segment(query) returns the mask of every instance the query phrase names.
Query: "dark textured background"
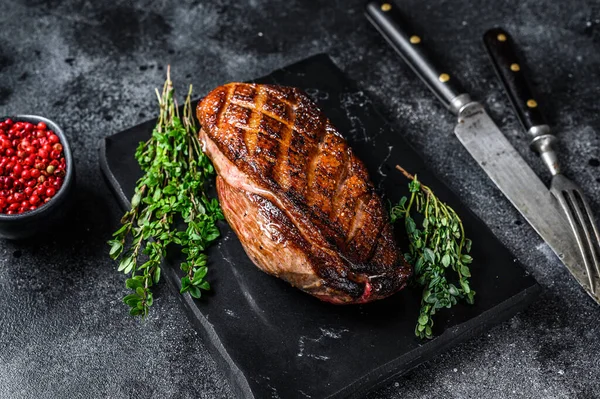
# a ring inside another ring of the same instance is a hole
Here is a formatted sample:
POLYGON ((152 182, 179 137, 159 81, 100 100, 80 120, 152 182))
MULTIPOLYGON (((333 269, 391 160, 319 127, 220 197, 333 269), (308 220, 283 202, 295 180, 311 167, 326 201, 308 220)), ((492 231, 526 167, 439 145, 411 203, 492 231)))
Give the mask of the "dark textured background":
MULTIPOLYGON (((370 26, 362 15, 363 1, 193 1, 102 2, 3 0, 0 15, 0 114, 36 113, 58 121, 71 141, 78 173, 77 200, 64 235, 42 237, 22 243, 0 241, 0 398, 110 397, 193 398, 231 397, 231 390, 183 313, 175 294, 166 287, 159 291, 149 320, 142 325, 129 317, 120 300, 125 291, 124 280, 106 254, 106 241, 116 226, 121 212, 98 171, 97 140, 154 116, 157 107, 153 89, 163 83, 166 64, 171 64, 177 89, 181 93, 190 82, 198 95, 225 81, 250 79, 318 52, 328 52, 337 64, 383 107, 381 111, 461 197, 489 225, 543 286, 543 294, 529 309, 513 319, 398 378, 369 397, 415 398, 598 397, 600 384, 600 310, 579 288, 549 249, 502 196, 451 134, 454 118, 447 113, 370 26)), ((597 98, 600 93, 600 4, 596 1, 483 1, 403 0, 401 7, 444 62, 476 98, 482 99, 512 142, 547 182, 549 175, 530 151, 484 52, 480 37, 486 29, 500 24, 512 33, 526 54, 550 121, 561 138, 563 167, 586 191, 595 209, 600 209, 600 127, 597 98)))

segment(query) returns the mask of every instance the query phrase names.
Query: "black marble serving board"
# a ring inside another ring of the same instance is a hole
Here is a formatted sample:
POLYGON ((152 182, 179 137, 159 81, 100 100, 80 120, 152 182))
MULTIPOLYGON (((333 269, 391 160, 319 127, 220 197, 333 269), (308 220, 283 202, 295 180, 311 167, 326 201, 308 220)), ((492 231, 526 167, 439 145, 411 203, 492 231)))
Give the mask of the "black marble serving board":
MULTIPOLYGON (((410 287, 390 298, 370 304, 354 306, 338 306, 322 302, 257 269, 245 254, 236 236, 224 222, 221 226, 222 237, 209 251, 209 278, 213 291, 200 301, 186 295, 180 296, 197 330, 202 335, 240 397, 273 398, 305 397, 310 398, 358 397, 392 377, 432 358, 442 351, 509 318, 530 303, 539 291, 539 287, 484 223, 462 205, 460 199, 429 171, 420 157, 402 138, 401 127, 394 129, 383 119, 367 96, 337 68, 327 55, 320 54, 276 71, 256 82, 295 86, 305 90, 348 140, 356 153, 365 163, 376 186, 385 200, 396 202, 407 193, 407 180, 393 168, 397 164, 416 174, 462 216, 467 235, 473 239, 472 287, 477 291, 475 306, 459 305, 438 315, 435 328, 437 338, 423 342, 413 335, 419 307, 420 290, 410 287)), ((101 144, 101 164, 103 172, 124 208, 128 207, 135 183, 140 173, 133 156, 137 143, 149 137, 155 121, 149 121, 108 137, 101 144)), ((179 286, 178 258, 168 259, 163 275, 175 286, 179 286)), ((402 242, 402 226, 398 226, 397 234, 402 242)))

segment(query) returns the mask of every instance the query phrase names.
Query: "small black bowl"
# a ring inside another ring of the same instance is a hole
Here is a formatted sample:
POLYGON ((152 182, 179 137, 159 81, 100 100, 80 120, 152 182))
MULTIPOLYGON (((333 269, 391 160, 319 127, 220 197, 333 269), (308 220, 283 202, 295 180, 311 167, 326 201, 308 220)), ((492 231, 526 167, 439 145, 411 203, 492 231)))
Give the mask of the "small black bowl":
POLYGON ((75 168, 69 144, 65 135, 61 128, 54 122, 44 117, 31 115, 14 115, 0 118, 0 122, 9 118, 16 122, 29 122, 35 124, 42 122, 59 137, 66 163, 66 172, 62 186, 51 200, 32 211, 25 212, 21 214, 11 215, 0 213, 0 237, 11 239, 21 239, 30 237, 40 233, 48 231, 54 226, 58 226, 68 210, 68 204, 71 198, 75 183, 75 168))

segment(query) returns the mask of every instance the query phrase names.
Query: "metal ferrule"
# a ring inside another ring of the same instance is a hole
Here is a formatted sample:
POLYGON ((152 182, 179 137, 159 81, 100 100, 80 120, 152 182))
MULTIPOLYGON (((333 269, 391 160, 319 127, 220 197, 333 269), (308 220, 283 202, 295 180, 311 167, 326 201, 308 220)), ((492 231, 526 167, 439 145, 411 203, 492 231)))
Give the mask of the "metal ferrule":
POLYGON ((448 108, 453 114, 458 115, 459 115, 464 107, 468 104, 472 102, 471 98, 468 94, 464 93, 457 96, 452 99, 448 108))
POLYGON ((545 124, 543 125, 532 126, 528 131, 527 134, 533 139, 534 139, 538 137, 550 134, 550 127, 545 124))
POLYGON ((550 129, 548 125, 537 125, 539 126, 534 126, 529 129, 528 134, 532 139, 530 146, 531 149, 537 152, 548 169, 553 176, 561 173, 557 155, 553 148, 553 144, 556 140, 556 137, 550 133, 550 129))
POLYGON ((459 124, 465 123, 465 119, 473 116, 477 114, 485 113, 483 106, 478 102, 474 101, 470 101, 461 105, 458 112, 458 116, 457 120, 459 124))

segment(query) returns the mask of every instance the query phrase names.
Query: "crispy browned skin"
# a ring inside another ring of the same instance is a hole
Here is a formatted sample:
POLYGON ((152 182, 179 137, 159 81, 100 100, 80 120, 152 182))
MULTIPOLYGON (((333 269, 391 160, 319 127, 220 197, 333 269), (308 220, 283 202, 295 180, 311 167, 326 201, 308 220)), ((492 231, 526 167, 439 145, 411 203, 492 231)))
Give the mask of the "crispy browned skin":
POLYGON ((202 127, 200 138, 218 173, 217 188, 224 214, 253 262, 264 271, 282 278, 299 288, 324 300, 336 303, 361 303, 385 297, 403 288, 411 272, 396 244, 382 203, 369 179, 366 169, 340 134, 307 96, 296 88, 255 84, 231 83, 215 89, 198 104, 197 115, 202 127))

